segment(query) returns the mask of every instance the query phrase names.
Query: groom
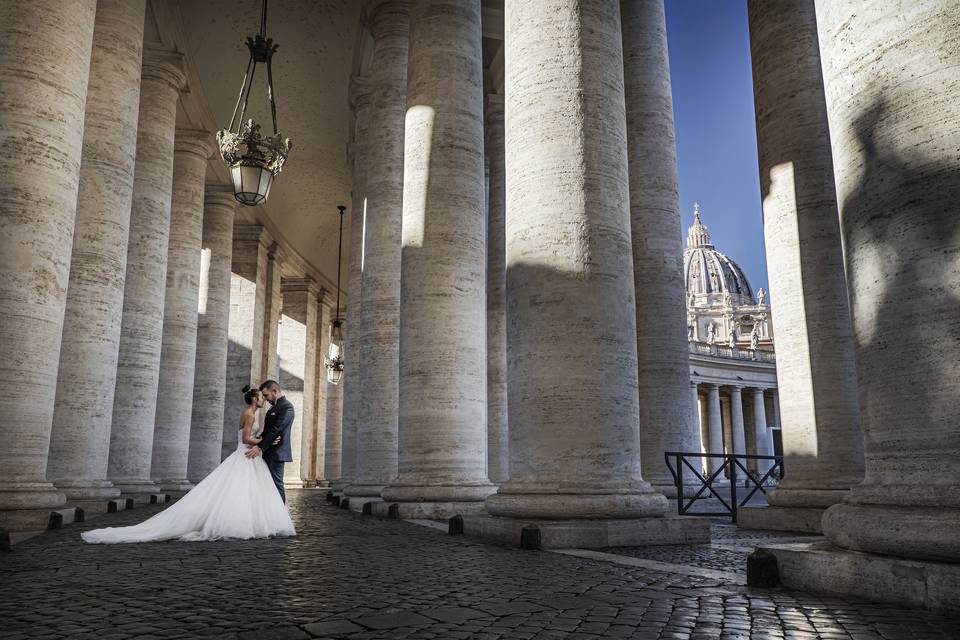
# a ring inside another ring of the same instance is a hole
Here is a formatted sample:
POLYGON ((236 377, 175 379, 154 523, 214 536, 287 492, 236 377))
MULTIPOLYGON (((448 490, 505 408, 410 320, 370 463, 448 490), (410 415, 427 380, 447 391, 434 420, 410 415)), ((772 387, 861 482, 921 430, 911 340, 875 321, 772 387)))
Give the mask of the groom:
POLYGON ((290 432, 295 413, 293 405, 284 395, 278 383, 272 379, 262 383, 259 388, 264 397, 273 407, 266 413, 260 444, 249 448, 245 455, 250 458, 262 455, 271 473, 272 478, 281 497, 285 503, 285 493, 283 481, 284 471, 284 463, 292 461, 290 442, 290 432))

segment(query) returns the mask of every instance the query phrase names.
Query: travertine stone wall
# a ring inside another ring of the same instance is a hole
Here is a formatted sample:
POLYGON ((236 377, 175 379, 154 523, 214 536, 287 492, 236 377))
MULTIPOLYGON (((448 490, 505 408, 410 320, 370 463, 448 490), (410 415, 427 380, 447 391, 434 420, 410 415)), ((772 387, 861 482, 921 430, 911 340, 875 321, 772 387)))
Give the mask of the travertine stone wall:
POLYGON ((265 317, 265 296, 268 248, 273 241, 259 224, 236 224, 233 228, 229 299, 230 303, 226 375, 221 459, 225 458, 236 450, 236 435, 244 405, 241 392, 244 386, 258 387, 261 381, 263 350, 262 345, 265 317))
POLYGON ((119 354, 108 467, 108 478, 125 493, 150 493, 157 489, 151 478, 151 466, 163 324, 171 205, 176 108, 180 89, 184 84, 183 55, 172 52, 148 48, 144 49, 137 136, 137 143, 119 354))
POLYGON ((373 38, 370 120, 367 137, 365 193, 366 197, 363 270, 360 291, 362 309, 353 333, 359 343, 360 373, 356 425, 357 459, 354 484, 346 490, 347 495, 378 497, 383 487, 397 476, 398 376, 400 318, 401 221, 403 201, 404 121, 406 110, 407 55, 409 40, 409 6, 407 0, 377 0, 368 5, 368 22, 373 38))
POLYGON ((175 139, 171 213, 161 357, 157 389, 157 401, 151 469, 151 476, 163 490, 178 491, 192 487, 187 478, 188 454, 191 434, 192 396, 195 379, 198 308, 204 202, 204 183, 207 159, 213 150, 212 138, 207 131, 177 130, 175 139))
MULTIPOLYGON (((16 393, 16 419, 0 421, 0 433, 8 446, 0 448, 0 509, 47 508, 63 504, 64 496, 45 480, 52 421, 80 171, 84 115, 96 6, 95 0, 40 0, 28 3, 0 3, 0 153, 0 294, 5 310, 0 316, 0 384, 16 393)), ((1 515, 0 526, 14 526, 1 515)))
POLYGON ((97 5, 83 133, 84 137, 72 255, 57 380, 56 402, 46 476, 71 499, 99 499, 117 497, 121 492, 107 480, 110 434, 117 367, 136 150, 145 0, 101 0, 97 5))
POLYGON ((764 233, 773 312, 777 320, 777 379, 783 402, 785 468, 790 470, 768 501, 776 506, 825 507, 842 500, 848 488, 863 478, 863 439, 860 427, 853 334, 848 302, 830 142, 815 13, 813 0, 792 1, 789 12, 770 3, 754 0, 748 3, 749 13, 764 233))
POLYGON ((486 297, 487 383, 487 416, 488 476, 493 483, 500 483, 508 479, 509 469, 508 418, 507 413, 507 370, 505 288, 506 284, 504 219, 505 211, 504 103, 503 95, 490 94, 486 98, 486 156, 489 162, 487 237, 486 297))
POLYGON ((637 342, 630 224, 627 149, 619 1, 582 3, 576 0, 549 0, 533 3, 509 0, 505 4, 505 44, 508 55, 505 84, 507 329, 510 456, 510 478, 485 505, 492 515, 528 518, 622 518, 663 515, 668 501, 641 478, 637 381, 637 342))
POLYGON ((400 316, 399 477, 382 493, 385 501, 480 502, 494 490, 486 475, 486 394, 483 111, 480 0, 411 1, 403 200, 402 265, 400 316))
POLYGON ((295 418, 289 435, 293 461, 284 466, 284 482, 291 486, 304 486, 313 464, 314 412, 314 381, 316 350, 317 318, 316 299, 319 289, 311 278, 293 278, 282 280, 283 309, 278 338, 278 347, 280 371, 279 383, 289 401, 295 406, 295 418))
MULTIPOLYGON (((188 479, 194 483, 200 481, 219 464, 224 443, 224 412, 226 393, 226 368, 229 333, 233 223, 237 204, 232 188, 206 184, 204 191, 204 200, 199 288, 195 366, 188 463, 188 479)), ((229 397, 236 405, 243 404, 238 389, 229 397)), ((235 437, 231 445, 236 445, 235 437)))
POLYGON ((830 506, 823 519, 824 533, 836 545, 866 552, 957 562, 960 558, 960 412, 956 387, 960 374, 960 220, 955 209, 960 198, 960 76, 960 3, 928 0, 902 4, 834 0, 816 3, 817 19, 856 352, 865 449, 865 481, 852 488, 846 504, 830 506))
POLYGON ((686 328, 685 286, 683 274, 676 149, 664 6, 663 0, 621 0, 621 10, 628 156, 630 187, 629 193, 636 307, 641 463, 643 477, 659 490, 675 494, 673 479, 663 459, 663 451, 692 451, 699 438, 691 420, 692 410, 689 391, 689 355, 686 328))

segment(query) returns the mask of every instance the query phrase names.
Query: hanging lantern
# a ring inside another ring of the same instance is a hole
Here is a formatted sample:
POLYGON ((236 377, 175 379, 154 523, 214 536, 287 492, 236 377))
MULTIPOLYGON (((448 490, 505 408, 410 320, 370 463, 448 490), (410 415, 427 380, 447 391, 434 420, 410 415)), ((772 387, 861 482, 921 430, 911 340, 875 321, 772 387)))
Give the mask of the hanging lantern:
POLYGON ((337 296, 336 303, 336 315, 330 326, 328 352, 325 358, 325 366, 327 370, 327 380, 332 384, 337 385, 342 378, 344 366, 343 351, 343 336, 342 327, 343 323, 340 317, 340 288, 342 245, 343 218, 346 206, 337 206, 340 216, 338 246, 337 296))
POLYGON ((229 126, 216 134, 221 156, 229 167, 236 200, 242 204, 252 206, 260 204, 266 200, 275 177, 281 170, 291 148, 290 139, 284 139, 278 131, 272 79, 272 56, 279 46, 266 36, 267 0, 263 0, 259 33, 254 38, 246 38, 250 56, 237 102, 229 126), (268 94, 273 126, 273 135, 268 137, 262 134, 260 125, 252 118, 244 121, 256 69, 259 62, 266 65, 268 94))

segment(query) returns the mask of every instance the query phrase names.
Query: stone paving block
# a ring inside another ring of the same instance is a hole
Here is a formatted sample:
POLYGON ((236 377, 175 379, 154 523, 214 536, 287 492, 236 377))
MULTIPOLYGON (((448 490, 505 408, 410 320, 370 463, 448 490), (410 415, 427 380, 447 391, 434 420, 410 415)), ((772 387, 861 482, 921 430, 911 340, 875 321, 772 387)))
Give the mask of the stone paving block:
POLYGON ((419 613, 432 619, 444 622, 461 622, 478 618, 484 618, 489 616, 489 614, 478 610, 465 607, 445 607, 436 609, 420 610, 419 613))
POLYGON ((412 626, 429 625, 433 623, 431 619, 413 612, 405 611, 399 611, 397 612, 389 613, 371 616, 352 618, 352 620, 358 624, 370 629, 392 629, 400 627, 412 626))
POLYGON ((351 633, 362 632, 364 628, 347 620, 340 619, 336 620, 331 620, 305 625, 304 629, 310 634, 316 637, 321 637, 338 636, 351 633))

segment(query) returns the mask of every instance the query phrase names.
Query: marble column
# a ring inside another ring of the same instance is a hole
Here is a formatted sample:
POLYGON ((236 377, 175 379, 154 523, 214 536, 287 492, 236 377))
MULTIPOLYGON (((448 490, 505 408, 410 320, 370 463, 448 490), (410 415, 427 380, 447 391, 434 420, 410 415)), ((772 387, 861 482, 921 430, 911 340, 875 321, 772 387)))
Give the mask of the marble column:
POLYGON ((241 391, 245 385, 258 386, 262 379, 263 342, 266 303, 265 296, 268 250, 273 238, 258 224, 234 224, 233 229, 230 278, 228 341, 225 381, 224 411, 221 459, 225 458, 236 450, 236 442, 241 413, 245 407, 241 391))
POLYGON ((174 151, 173 180, 161 357, 158 381, 151 470, 151 476, 161 489, 169 491, 185 491, 193 487, 187 477, 191 431, 192 403, 190 399, 195 381, 199 288, 204 206, 204 191, 207 160, 213 149, 211 136, 207 131, 177 130, 174 151))
POLYGON ((621 0, 621 9, 629 178, 629 194, 636 308, 641 456, 643 477, 658 490, 672 496, 676 493, 672 476, 663 459, 663 451, 692 451, 697 440, 687 387, 690 376, 683 269, 676 152, 664 6, 663 0, 621 0))
POLYGON ((730 398, 731 428, 732 448, 730 453, 737 454, 745 454, 746 450, 745 427, 743 410, 742 389, 740 386, 732 385, 728 387, 730 398))
POLYGON ((551 0, 535 3, 507 0, 505 7, 505 44, 510 53, 505 82, 506 232, 509 451, 511 476, 486 503, 490 515, 520 518, 575 519, 635 518, 664 515, 668 501, 641 478, 640 463, 636 313, 630 233, 629 187, 620 12, 617 0, 584 4, 574 0, 551 0))
POLYGON ((171 210, 175 126, 178 95, 185 79, 183 56, 175 52, 146 48, 144 52, 138 122, 136 156, 117 373, 117 384, 114 397, 108 468, 108 478, 125 493, 153 493, 157 488, 151 479, 151 465, 163 325, 171 210))
POLYGON ((845 279, 832 156, 813 0, 792 2, 788 11, 759 0, 748 2, 755 95, 758 151, 764 218, 764 231, 773 316, 777 322, 776 346, 778 387, 784 391, 783 416, 786 477, 769 497, 769 504, 780 507, 823 508, 842 500, 850 486, 861 481, 863 473, 863 441, 860 425, 854 344, 845 279))
POLYGON ((264 311, 261 364, 262 368, 258 376, 259 381, 275 380, 279 377, 278 366, 278 339, 279 325, 282 315, 282 272, 286 254, 284 250, 277 242, 273 242, 268 248, 264 286, 264 311))
POLYGON ((29 520, 35 516, 45 523, 46 516, 41 510, 17 516, 11 510, 46 509, 64 504, 64 495, 45 479, 53 413, 80 171, 85 104, 93 38, 96 2, 92 0, 40 0, 28 3, 5 3, 0 6, 0 90, 0 176, 0 298, 5 312, 0 315, 0 384, 15 396, 16 418, 0 421, 0 432, 7 446, 0 448, 0 511, 0 526, 11 529, 33 526, 29 520))
MULTIPOLYGON (((233 225, 237 204, 232 188, 208 184, 204 189, 204 200, 199 288, 195 366, 188 463, 188 479, 194 483, 201 480, 219 464, 224 443, 224 400, 226 396, 226 369, 229 334, 233 225)), ((231 396, 233 401, 239 405, 239 388, 231 396)), ((229 443, 235 449, 236 437, 229 443)))
MULTIPOLYGON (((355 75, 351 81, 350 96, 355 118, 354 139, 350 150, 353 187, 352 192, 352 208, 349 218, 349 238, 347 274, 348 314, 355 327, 359 326, 362 315, 362 277, 364 262, 364 230, 366 206, 364 184, 366 172, 366 139, 370 121, 371 89, 369 79, 355 75)), ((344 369, 342 381, 342 426, 341 471, 339 481, 333 488, 339 492, 354 481, 356 462, 356 432, 362 364, 360 360, 359 331, 345 331, 344 354, 344 369)))
POLYGON ((284 481, 289 485, 302 487, 309 476, 312 465, 314 410, 313 404, 316 349, 317 317, 316 299, 320 289, 310 277, 284 278, 282 282, 283 308, 278 339, 279 369, 280 373, 278 381, 285 395, 295 408, 295 417, 290 434, 290 440, 293 462, 285 465, 284 481))
MULTIPOLYGON (((840 0, 815 3, 822 58, 857 364, 865 448, 864 482, 852 487, 845 502, 828 508, 823 519, 824 532, 833 544, 855 551, 957 563, 960 559, 960 407, 956 386, 960 375, 960 309, 957 292, 960 279, 960 226, 955 207, 960 198, 960 74, 956 73, 960 52, 960 4, 922 1, 903 7, 840 0)), ((960 599, 960 590, 954 581, 946 601, 960 599)), ((785 391, 782 410, 786 423, 788 398, 785 391)))
POLYGON ((419 504, 418 516, 441 517, 483 509, 482 502, 494 489, 486 476, 486 396, 483 112, 480 1, 412 0, 411 5, 403 205, 400 347, 399 476, 383 493, 384 500, 404 504, 419 504))
MULTIPOLYGON (((723 431, 721 407, 719 391, 719 386, 716 384, 708 384, 708 406, 707 408, 708 420, 709 445, 706 453, 721 454, 725 453, 723 438, 723 431)), ((710 458, 706 461, 709 472, 714 473, 723 465, 723 458, 710 458)))
MULTIPOLYGON (((326 389, 326 401, 324 409, 325 413, 324 420, 325 426, 323 455, 324 455, 322 479, 328 484, 335 484, 340 480, 341 474, 342 450, 342 417, 343 395, 344 386, 342 380, 340 384, 335 385, 325 381, 326 389)), ((345 316, 341 314, 341 320, 345 316)))
POLYGON ((84 124, 84 136, 72 253, 47 471, 47 478, 71 500, 99 500, 117 497, 121 492, 107 480, 109 444, 119 345, 136 148, 145 0, 101 0, 97 5, 84 124))
MULTIPOLYGON (((754 428, 755 432, 756 455, 772 455, 772 450, 769 432, 766 421, 766 413, 764 401, 764 390, 761 388, 754 388, 750 390, 752 403, 754 428)), ((771 466, 769 461, 758 460, 756 465, 758 470, 761 474, 766 472, 771 466)))
POLYGON ((505 211, 504 102, 503 95, 489 94, 486 99, 486 156, 489 160, 489 188, 488 193, 486 294, 487 384, 487 419, 488 475, 492 483, 498 484, 507 480, 509 472, 509 456, 507 398, 507 367, 505 290, 506 284, 504 219, 505 211))
POLYGON ((376 0, 367 6, 368 22, 373 39, 370 85, 371 91, 370 124, 367 134, 365 196, 364 263, 361 288, 361 315, 355 327, 361 363, 356 424, 356 467, 354 483, 344 491, 349 496, 378 499, 383 488, 398 475, 398 421, 400 310, 401 231, 404 184, 404 122, 406 110, 407 58, 409 39, 409 4, 407 0, 376 0))

